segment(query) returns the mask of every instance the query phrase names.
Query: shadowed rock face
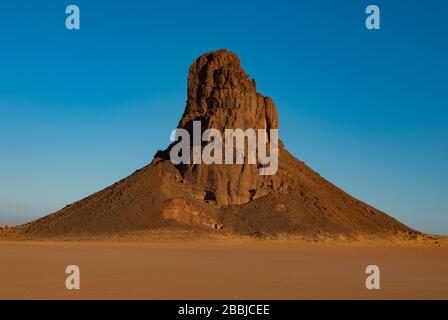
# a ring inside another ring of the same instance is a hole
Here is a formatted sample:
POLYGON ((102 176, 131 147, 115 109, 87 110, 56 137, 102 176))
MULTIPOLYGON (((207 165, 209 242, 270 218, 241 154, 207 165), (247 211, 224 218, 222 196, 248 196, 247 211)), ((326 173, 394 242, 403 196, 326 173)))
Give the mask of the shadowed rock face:
MULTIPOLYGON (((255 81, 250 79, 241 66, 239 58, 231 52, 226 50, 207 53, 198 58, 191 67, 188 76, 188 96, 187 105, 178 127, 185 129, 192 135, 193 121, 201 121, 202 132, 208 129, 218 129, 224 138, 224 129, 240 129, 244 131, 248 129, 258 130, 263 128, 269 135, 270 129, 278 129, 278 113, 273 101, 270 97, 265 97, 256 91, 255 81)), ((245 165, 194 164, 178 166, 186 181, 202 188, 206 194, 207 200, 213 201, 220 205, 243 204, 286 186, 286 180, 281 186, 282 180, 281 175, 263 176, 259 174, 260 163, 252 164, 247 164, 247 148, 245 149, 245 165)), ((268 151, 270 147, 268 139, 268 151)))
MULTIPOLYGON (((288 152, 280 141, 278 151, 279 170, 273 175, 263 176, 259 174, 259 163, 250 165, 192 164, 174 165, 170 158, 171 144, 166 151, 158 151, 153 161, 148 165, 109 187, 40 219, 7 231, 0 229, 0 236, 14 236, 32 239, 58 237, 89 238, 99 235, 114 235, 137 231, 160 230, 186 230, 197 232, 223 232, 242 235, 270 235, 289 234, 314 237, 322 235, 328 237, 358 237, 371 236, 384 238, 399 237, 414 239, 420 234, 380 211, 351 196, 326 180, 288 152)), ((276 129, 279 125, 278 114, 272 99, 257 93, 255 82, 249 79, 236 55, 225 50, 203 54, 192 64, 188 76, 188 96, 186 108, 178 126, 192 134, 192 121, 201 121, 202 131, 211 128, 216 129, 223 133, 225 129, 276 129)), ((268 139, 263 142, 270 148, 272 141, 268 139)))

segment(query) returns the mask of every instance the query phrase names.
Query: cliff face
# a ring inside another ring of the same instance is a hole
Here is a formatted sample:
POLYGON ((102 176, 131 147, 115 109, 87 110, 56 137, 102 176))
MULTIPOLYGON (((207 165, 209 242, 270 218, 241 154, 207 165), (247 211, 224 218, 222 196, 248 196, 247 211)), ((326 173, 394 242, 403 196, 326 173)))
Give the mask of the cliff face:
MULTIPOLYGON (((215 129, 221 132, 222 137, 225 137, 225 129, 240 129, 244 132, 248 129, 252 129, 258 134, 259 129, 265 130, 267 134, 266 149, 270 151, 269 133, 271 129, 278 129, 278 115, 277 110, 271 98, 265 97, 256 91, 255 81, 250 79, 241 66, 239 58, 234 54, 226 50, 222 50, 205 54, 197 59, 191 67, 188 76, 188 96, 186 108, 178 127, 185 129, 193 136, 193 121, 201 121, 201 134, 208 129, 215 129)), ((200 187, 206 192, 207 201, 215 202, 219 205, 242 204, 266 195, 282 187, 286 187, 286 181, 282 181, 281 175, 261 175, 259 170, 262 166, 258 160, 253 164, 249 164, 247 160, 248 153, 247 148, 248 140, 245 139, 246 147, 243 151, 245 155, 245 163, 228 165, 216 164, 194 164, 179 166, 180 171, 187 182, 200 187)), ((234 140, 234 154, 237 152, 234 140)))
MULTIPOLYGON (((263 164, 258 161, 252 164, 209 164, 201 163, 173 164, 171 157, 175 142, 164 151, 158 151, 151 164, 109 187, 43 218, 16 228, 14 234, 21 237, 33 238, 54 237, 89 237, 97 235, 113 235, 135 231, 188 229, 246 235, 275 234, 290 234, 308 236, 322 235, 332 237, 342 236, 349 237, 363 236, 412 238, 419 234, 380 211, 352 197, 323 178, 300 161, 293 157, 279 140, 278 147, 278 170, 272 175, 259 175, 263 164)), ((249 79, 236 55, 226 50, 220 50, 202 55, 192 64, 188 76, 188 96, 185 111, 179 122, 178 128, 193 134, 194 121, 200 121, 201 133, 208 129, 214 129, 223 134, 226 129, 276 129, 280 126, 277 111, 272 99, 257 93, 255 81, 249 79)), ((262 141, 267 150, 272 151, 274 140, 270 135, 262 141)), ((200 142, 199 148, 203 152, 204 144, 200 142)))

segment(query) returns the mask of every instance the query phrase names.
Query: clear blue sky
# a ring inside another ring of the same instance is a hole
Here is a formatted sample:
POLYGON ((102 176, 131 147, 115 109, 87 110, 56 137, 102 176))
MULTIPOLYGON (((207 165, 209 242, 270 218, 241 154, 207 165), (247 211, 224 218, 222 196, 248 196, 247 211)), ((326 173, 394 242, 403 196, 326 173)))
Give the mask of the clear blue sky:
POLYGON ((256 80, 260 92, 273 97, 280 114, 280 135, 291 152, 325 177, 348 192, 388 213, 414 228, 429 232, 448 234, 448 44, 447 1, 399 0, 377 1, 240 1, 77 1, 34 0, 30 1, 2 1, 0 5, 0 223, 16 223, 42 216, 109 185, 148 163, 156 151, 169 145, 169 133, 175 128, 185 106, 187 71, 193 60, 204 52, 221 48, 230 49, 240 56, 244 68, 256 80), (367 31, 364 25, 365 6, 376 3, 381 9, 381 31, 367 31), (81 11, 81 31, 68 31, 65 27, 65 6, 77 4, 81 11))

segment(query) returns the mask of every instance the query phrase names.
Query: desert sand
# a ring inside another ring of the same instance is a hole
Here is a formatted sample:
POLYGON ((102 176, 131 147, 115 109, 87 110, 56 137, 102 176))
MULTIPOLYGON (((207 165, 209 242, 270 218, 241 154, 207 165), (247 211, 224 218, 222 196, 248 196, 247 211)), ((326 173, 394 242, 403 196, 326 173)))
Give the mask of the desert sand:
POLYGON ((448 246, 446 240, 432 245, 402 244, 357 244, 316 243, 294 240, 267 240, 234 239, 230 240, 163 241, 141 242, 98 241, 94 242, 0 241, 0 299, 448 299, 448 246), (379 265, 381 272, 381 290, 367 290, 365 286, 365 267, 371 264, 379 265), (81 289, 69 291, 65 287, 65 267, 71 264, 79 265, 81 273, 81 289))

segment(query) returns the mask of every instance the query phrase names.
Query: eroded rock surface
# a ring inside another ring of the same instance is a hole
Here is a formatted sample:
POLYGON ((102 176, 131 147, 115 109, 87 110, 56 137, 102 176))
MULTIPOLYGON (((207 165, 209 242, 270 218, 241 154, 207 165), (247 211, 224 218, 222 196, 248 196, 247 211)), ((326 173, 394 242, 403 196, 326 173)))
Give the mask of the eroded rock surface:
MULTIPOLYGON (((220 50, 202 55, 192 64, 188 76, 188 96, 186 108, 178 127, 188 130, 193 137, 193 121, 201 121, 202 132, 208 129, 218 129, 225 138, 225 129, 240 129, 244 131, 251 128, 257 133, 259 128, 267 131, 267 150, 270 150, 269 129, 278 129, 279 123, 277 110, 272 99, 257 92, 255 81, 250 79, 241 66, 239 58, 231 52, 226 50, 220 50)), ((223 165, 219 164, 196 164, 180 165, 179 168, 186 182, 201 187, 206 194, 204 200, 217 203, 219 205, 240 205, 268 194, 281 188, 287 188, 288 181, 282 173, 263 176, 259 174, 260 163, 247 164, 247 147, 244 152, 246 156, 244 164, 223 165)))

